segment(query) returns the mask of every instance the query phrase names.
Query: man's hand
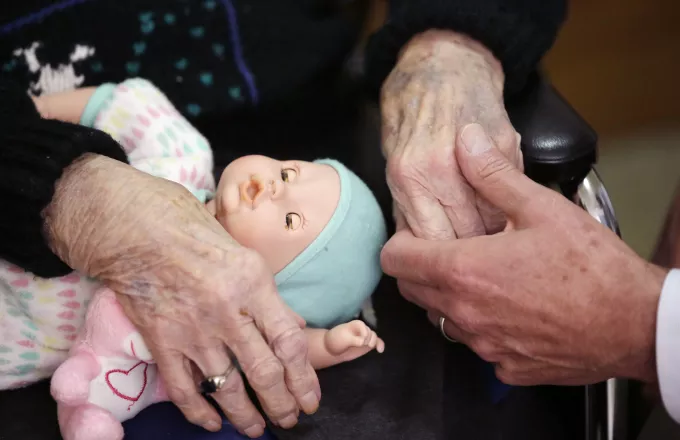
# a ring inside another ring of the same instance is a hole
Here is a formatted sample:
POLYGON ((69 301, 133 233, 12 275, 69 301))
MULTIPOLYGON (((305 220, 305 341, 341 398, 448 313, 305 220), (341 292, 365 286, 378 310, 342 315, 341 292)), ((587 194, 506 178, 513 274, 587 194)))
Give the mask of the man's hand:
POLYGON ((418 238, 443 239, 460 238, 496 232, 502 229, 505 223, 502 214, 479 197, 461 174, 454 152, 456 138, 464 125, 475 122, 481 124, 504 154, 517 167, 523 167, 518 136, 510 123, 504 106, 503 95, 504 76, 500 64, 486 48, 465 36, 446 31, 429 31, 415 37, 403 50, 398 62, 382 87, 383 151, 387 160, 387 181, 395 202, 395 216, 399 229, 408 226, 418 238))
POLYGON ((235 358, 273 423, 288 428, 296 424, 300 408, 309 414, 317 410, 320 397, 318 380, 307 358, 307 341, 302 329, 304 322, 288 308, 277 293, 272 274, 261 256, 237 244, 199 201, 180 185, 140 172, 125 164, 96 155, 87 155, 67 169, 57 184, 55 196, 45 212, 47 234, 54 251, 70 266, 101 280, 116 293, 126 313, 146 341, 167 386, 169 396, 190 421, 213 431, 221 428, 220 416, 198 392, 198 382, 205 377, 227 374, 224 387, 212 395, 232 422, 241 432, 253 437, 261 436, 266 424, 248 397, 242 379, 231 358, 235 358))
POLYGON ((509 221, 509 228, 495 235, 450 241, 428 241, 416 238, 407 229, 400 232, 383 248, 382 263, 385 271, 398 279, 401 292, 408 299, 435 314, 446 318, 446 331, 449 336, 468 345, 485 360, 495 364, 497 376, 508 384, 590 384, 611 377, 628 377, 653 383, 656 375, 654 349, 657 304, 666 272, 642 260, 614 234, 562 196, 531 181, 496 148, 478 124, 465 128, 456 148, 456 154, 464 176, 480 195, 503 210, 509 221))

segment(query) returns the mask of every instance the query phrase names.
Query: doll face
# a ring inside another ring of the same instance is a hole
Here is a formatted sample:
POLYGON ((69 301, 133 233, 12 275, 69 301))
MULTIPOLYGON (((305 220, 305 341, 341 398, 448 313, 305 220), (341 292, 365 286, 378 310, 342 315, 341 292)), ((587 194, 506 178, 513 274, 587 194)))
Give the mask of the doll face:
POLYGON ((230 163, 222 175, 215 196, 216 217, 234 239, 244 246, 254 249, 264 257, 274 273, 279 272, 309 245, 322 231, 334 213, 340 197, 340 179, 335 169, 330 166, 301 161, 279 161, 263 156, 244 156, 230 163))

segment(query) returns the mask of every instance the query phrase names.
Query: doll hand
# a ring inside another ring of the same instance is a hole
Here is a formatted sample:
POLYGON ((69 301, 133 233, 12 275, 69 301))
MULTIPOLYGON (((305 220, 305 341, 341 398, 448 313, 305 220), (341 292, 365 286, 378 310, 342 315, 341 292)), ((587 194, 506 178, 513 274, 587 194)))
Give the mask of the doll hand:
POLYGON ((341 354, 352 348, 359 348, 363 347, 371 349, 375 349, 381 354, 384 350, 384 341, 378 337, 376 333, 372 330, 362 321, 355 320, 348 323, 339 325, 328 331, 326 335, 326 342, 329 352, 336 354, 341 354))

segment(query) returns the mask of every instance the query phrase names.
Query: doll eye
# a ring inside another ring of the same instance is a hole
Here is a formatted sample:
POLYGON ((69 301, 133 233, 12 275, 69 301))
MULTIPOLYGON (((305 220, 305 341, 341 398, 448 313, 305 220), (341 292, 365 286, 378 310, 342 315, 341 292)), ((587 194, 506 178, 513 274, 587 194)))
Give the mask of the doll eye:
POLYGON ((299 228, 302 223, 302 221, 301 216, 295 213, 287 213, 285 219, 285 224, 286 230, 295 230, 299 228))
POLYGON ((281 170, 281 177, 284 182, 289 182, 294 180, 297 176, 297 170, 293 168, 286 168, 281 170))

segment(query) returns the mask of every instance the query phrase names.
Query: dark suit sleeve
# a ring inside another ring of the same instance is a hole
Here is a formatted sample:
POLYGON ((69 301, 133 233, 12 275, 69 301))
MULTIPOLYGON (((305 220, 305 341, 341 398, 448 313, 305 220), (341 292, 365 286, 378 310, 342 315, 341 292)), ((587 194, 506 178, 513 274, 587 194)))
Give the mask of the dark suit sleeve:
POLYGON ((0 258, 42 277, 52 277, 67 274, 72 270, 51 251, 44 237, 42 212, 52 199, 57 181, 68 166, 85 153, 96 153, 127 162, 125 151, 109 136, 102 132, 77 125, 41 118, 28 94, 20 86, 0 78, 0 258))
POLYGON ((521 91, 531 73, 535 71, 540 60, 553 44, 567 13, 567 0, 390 0, 389 5, 389 15, 386 23, 369 41, 366 53, 366 74, 369 90, 376 96, 384 80, 395 65, 399 50, 415 35, 429 29, 447 29, 465 34, 484 44, 502 63, 506 78, 505 91, 507 98, 521 91))

